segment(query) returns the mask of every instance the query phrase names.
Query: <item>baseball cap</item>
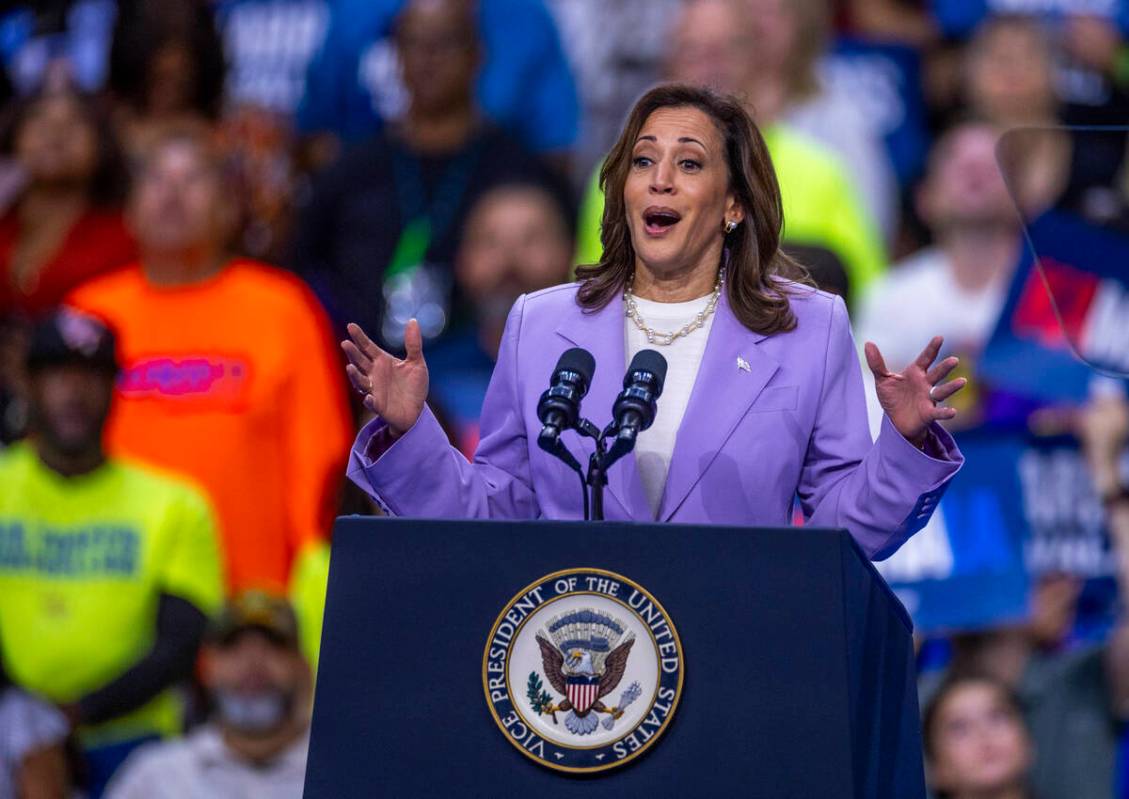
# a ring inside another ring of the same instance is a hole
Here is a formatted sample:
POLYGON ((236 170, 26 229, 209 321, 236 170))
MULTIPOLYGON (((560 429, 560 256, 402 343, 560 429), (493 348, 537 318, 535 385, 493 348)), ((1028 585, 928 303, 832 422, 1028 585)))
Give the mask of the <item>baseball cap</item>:
POLYGON ((209 638, 212 642, 221 646, 231 642, 238 633, 251 629, 260 630, 284 646, 297 648, 299 644, 298 624, 293 608, 286 598, 256 589, 251 589, 243 592, 228 601, 211 626, 209 638))
POLYGON ((32 330, 26 357, 27 368, 32 371, 49 366, 68 364, 78 364, 115 374, 119 368, 116 356, 116 343, 114 333, 98 319, 68 307, 61 307, 37 323, 32 330))

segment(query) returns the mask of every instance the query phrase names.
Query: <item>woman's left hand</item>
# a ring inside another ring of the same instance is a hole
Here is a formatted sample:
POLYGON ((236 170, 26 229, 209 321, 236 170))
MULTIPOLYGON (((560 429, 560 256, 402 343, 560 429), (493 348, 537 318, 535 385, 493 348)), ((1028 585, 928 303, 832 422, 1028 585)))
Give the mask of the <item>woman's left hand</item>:
POLYGON ((919 448, 923 446, 930 426, 934 421, 949 420, 956 416, 957 410, 939 404, 959 391, 968 382, 964 377, 941 383, 959 363, 958 358, 950 356, 933 366, 943 342, 942 336, 933 338, 917 359, 900 373, 890 372, 875 343, 867 342, 864 347, 867 363, 874 376, 876 392, 879 402, 892 423, 902 436, 919 448))

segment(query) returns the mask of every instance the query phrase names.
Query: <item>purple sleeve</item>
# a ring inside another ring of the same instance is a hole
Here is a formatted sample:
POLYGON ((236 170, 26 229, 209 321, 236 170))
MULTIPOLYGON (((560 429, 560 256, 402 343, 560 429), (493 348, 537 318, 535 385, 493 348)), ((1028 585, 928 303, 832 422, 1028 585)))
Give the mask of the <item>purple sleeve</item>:
POLYGON ((451 444, 427 406, 417 421, 400 439, 389 441, 384 421, 377 417, 360 431, 350 456, 348 476, 389 514, 407 517, 505 519, 537 518, 540 512, 532 486, 525 429, 517 382, 517 348, 525 297, 516 302, 507 321, 497 362, 486 394, 480 424, 481 438, 472 464, 451 444))
POLYGON ((951 436, 939 425, 933 424, 925 452, 908 442, 884 415, 878 437, 872 444, 869 433, 862 375, 843 300, 836 298, 830 317, 823 382, 816 422, 807 450, 798 492, 805 516, 813 526, 846 527, 870 558, 880 560, 890 556, 914 533, 926 524, 945 488, 964 460, 951 436))

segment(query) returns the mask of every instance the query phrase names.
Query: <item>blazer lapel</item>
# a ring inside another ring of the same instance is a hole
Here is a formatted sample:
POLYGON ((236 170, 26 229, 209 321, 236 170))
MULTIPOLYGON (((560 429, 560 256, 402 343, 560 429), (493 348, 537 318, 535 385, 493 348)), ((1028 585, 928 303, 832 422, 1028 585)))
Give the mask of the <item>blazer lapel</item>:
POLYGON ((669 520, 675 513, 708 468, 747 411, 779 368, 779 364, 757 346, 766 337, 746 329, 733 314, 724 295, 719 303, 688 405, 677 435, 659 514, 659 520, 669 520))
MULTIPOLYGON (((572 345, 586 349, 594 356, 596 363, 592 384, 582 403, 582 415, 602 430, 611 420, 612 409, 616 398, 621 390, 626 369, 625 342, 625 315, 622 298, 618 297, 603 308, 587 314, 578 306, 557 326, 556 333, 572 345)), ((614 464, 608 471, 608 491, 622 507, 629 518, 642 521, 651 520, 649 507, 637 470, 634 454, 630 453, 614 464)), ((593 450, 589 439, 582 439, 585 444, 585 455, 593 450)), ((587 469, 587 457, 581 459, 583 468, 587 469)), ((559 357, 559 353, 545 353, 551 358, 559 357)))

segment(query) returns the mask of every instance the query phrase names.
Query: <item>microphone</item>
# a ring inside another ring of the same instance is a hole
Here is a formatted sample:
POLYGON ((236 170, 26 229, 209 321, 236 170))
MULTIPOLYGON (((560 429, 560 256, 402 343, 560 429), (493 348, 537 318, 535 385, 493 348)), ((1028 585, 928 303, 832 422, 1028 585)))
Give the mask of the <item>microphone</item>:
POLYGON ((580 402, 588 391, 595 368, 594 357, 582 348, 572 348, 562 354, 551 376, 550 388, 541 395, 537 408, 538 418, 543 426, 538 438, 538 444, 545 451, 560 457, 568 454, 559 441, 562 431, 576 427, 580 418, 580 402))
POLYGON ((617 398, 613 407, 613 428, 616 438, 608 454, 609 464, 633 449, 638 434, 652 426, 657 410, 657 400, 661 395, 667 371, 667 360, 655 350, 644 349, 638 352, 632 360, 624 379, 624 388, 617 398))

